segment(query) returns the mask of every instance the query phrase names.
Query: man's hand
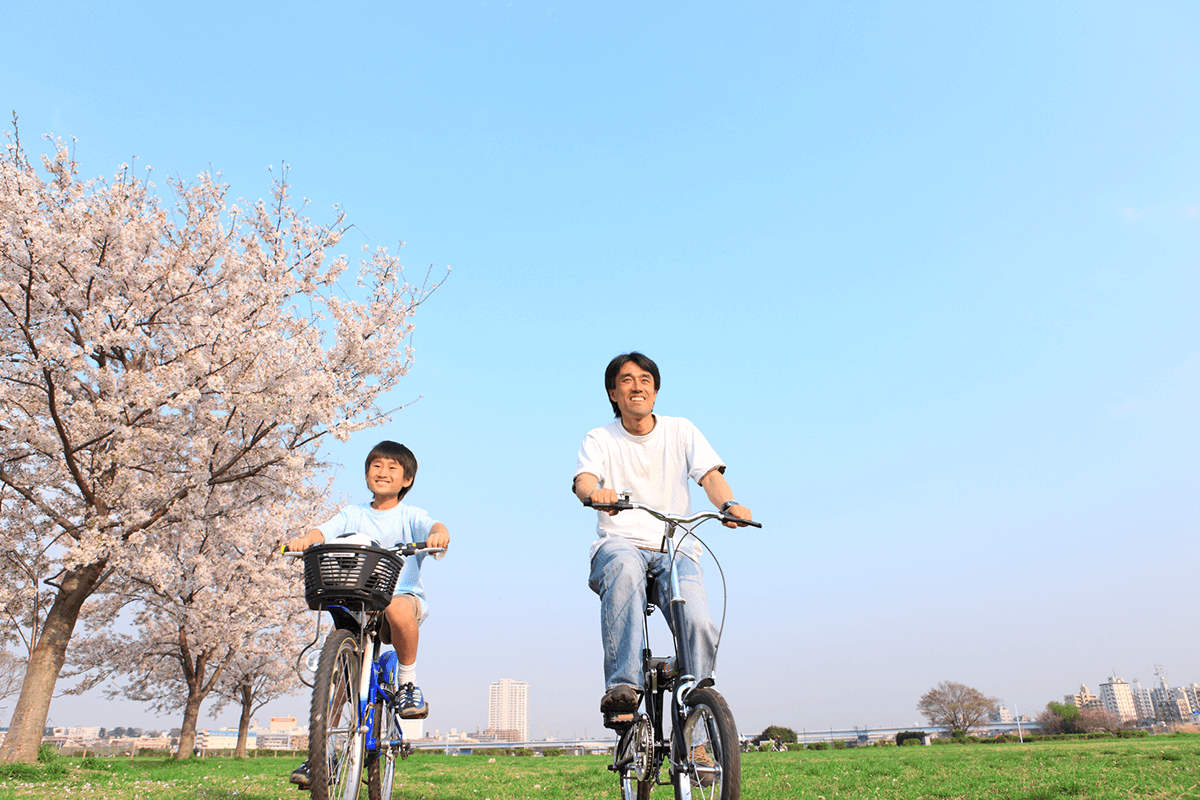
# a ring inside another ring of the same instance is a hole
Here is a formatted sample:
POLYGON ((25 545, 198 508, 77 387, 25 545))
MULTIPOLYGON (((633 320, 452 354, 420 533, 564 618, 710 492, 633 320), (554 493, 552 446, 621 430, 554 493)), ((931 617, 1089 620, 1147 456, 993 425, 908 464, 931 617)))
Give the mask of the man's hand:
MULTIPOLYGON (((619 498, 616 490, 608 488, 598 488, 599 480, 596 476, 589 473, 581 473, 574 478, 573 489, 578 499, 584 504, 614 504, 618 502, 619 498)), ((617 514, 617 510, 607 512, 611 517, 617 514)))
MULTIPOLYGON (((618 494, 615 489, 603 488, 597 488, 590 493, 589 499, 592 504, 616 504, 619 500, 618 494)), ((619 511, 610 509, 607 513, 611 516, 615 516, 619 511)))
MULTIPOLYGON (((752 520, 752 515, 749 509, 741 505, 731 505, 725 513, 728 515, 736 517, 740 519, 748 520, 752 520)), ((723 523, 726 527, 732 528, 743 527, 733 522, 727 521, 723 523)))

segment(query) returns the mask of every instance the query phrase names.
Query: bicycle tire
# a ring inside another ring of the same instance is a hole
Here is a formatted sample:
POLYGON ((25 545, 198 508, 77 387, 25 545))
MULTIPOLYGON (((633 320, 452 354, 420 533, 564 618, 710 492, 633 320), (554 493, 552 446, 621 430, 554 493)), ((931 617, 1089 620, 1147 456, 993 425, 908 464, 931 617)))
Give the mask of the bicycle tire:
POLYGON ((367 767, 368 800, 391 800, 394 783, 396 749, 385 744, 401 737, 394 710, 382 699, 375 706, 376 729, 380 747, 368 760, 367 767))
POLYGON ((363 737, 359 731, 358 712, 358 696, 361 659, 356 637, 348 630, 334 629, 323 646, 315 678, 310 713, 309 765, 312 779, 311 790, 313 800, 356 800, 359 791, 363 762, 363 737))
POLYGON ((677 738, 677 746, 682 746, 682 753, 678 753, 675 762, 680 768, 675 770, 673 781, 677 800, 696 798, 703 800, 738 800, 740 793, 740 751, 736 725, 726 701, 714 688, 706 687, 691 691, 687 699, 688 707, 684 724, 677 738))
POLYGON ((647 800, 653 785, 658 766, 654 758, 654 735, 649 720, 644 716, 640 716, 637 721, 622 733, 618 741, 614 763, 620 764, 627 761, 620 769, 619 777, 622 793, 622 800, 647 800))

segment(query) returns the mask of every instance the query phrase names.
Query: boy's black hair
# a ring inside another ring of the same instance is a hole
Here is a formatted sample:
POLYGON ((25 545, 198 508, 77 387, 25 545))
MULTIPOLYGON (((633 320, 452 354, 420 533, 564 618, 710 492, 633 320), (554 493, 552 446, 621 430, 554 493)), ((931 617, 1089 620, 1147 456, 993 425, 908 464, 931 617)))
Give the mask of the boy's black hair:
MULTIPOLYGON (((611 360, 605 372, 605 380, 606 394, 616 388, 616 377, 620 369, 627 363, 632 361, 652 375, 654 380, 654 387, 656 394, 661 386, 661 380, 659 370, 655 362, 640 352, 635 351, 619 355, 611 360)), ((617 403, 610 398, 610 402, 614 411, 614 415, 619 418, 621 414, 617 403)))
MULTIPOLYGON (((369 469, 371 462, 378 458, 387 458, 395 460, 403 467, 405 477, 415 479, 418 467, 417 461, 412 451, 403 444, 388 440, 384 440, 374 446, 367 456, 364 469, 365 474, 369 469)), ((403 499, 411 488, 411 482, 408 486, 401 488, 398 494, 398 499, 403 499)))

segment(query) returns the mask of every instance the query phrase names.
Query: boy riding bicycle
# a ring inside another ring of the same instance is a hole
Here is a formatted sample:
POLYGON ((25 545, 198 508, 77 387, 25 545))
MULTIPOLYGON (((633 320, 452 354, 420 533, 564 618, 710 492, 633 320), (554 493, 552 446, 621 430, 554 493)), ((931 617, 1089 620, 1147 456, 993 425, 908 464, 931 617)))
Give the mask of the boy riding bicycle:
MULTIPOLYGON (((432 519, 424 510, 401 502, 413 484, 417 470, 417 461, 411 450, 402 444, 385 440, 376 445, 367 456, 365 468, 366 483, 373 496, 372 503, 345 507, 329 520, 287 543, 288 551, 302 551, 310 546, 338 540, 344 543, 365 544, 388 548, 400 543, 426 541, 429 548, 447 548, 450 537, 445 525, 432 519)), ((416 682, 416 662, 420 625, 429 612, 420 575, 421 564, 425 556, 423 552, 406 560, 391 601, 385 610, 380 636, 383 642, 394 646, 396 652, 383 655, 388 664, 385 669, 400 699, 400 718, 405 719, 422 719, 428 716, 429 706, 416 682)), ((291 781, 305 788, 310 781, 307 761, 292 773, 291 781)))

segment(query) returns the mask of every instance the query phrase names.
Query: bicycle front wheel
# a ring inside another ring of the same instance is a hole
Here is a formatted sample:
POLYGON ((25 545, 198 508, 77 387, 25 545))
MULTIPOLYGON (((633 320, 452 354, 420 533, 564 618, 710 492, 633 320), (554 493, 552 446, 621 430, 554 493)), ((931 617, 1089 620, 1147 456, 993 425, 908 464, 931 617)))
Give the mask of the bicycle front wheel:
POLYGON ((311 789, 313 800, 356 800, 360 784, 363 759, 363 739, 358 718, 359 700, 358 696, 361 659, 356 637, 346 630, 334 629, 323 646, 315 677, 310 713, 309 766, 312 780, 311 789))
POLYGON ((677 754, 674 782, 677 800, 696 798, 703 800, 738 800, 740 793, 740 752, 736 726, 731 712, 724 698, 710 686, 692 691, 688 697, 688 708, 683 726, 676 740, 684 751, 677 754))
POLYGON ((389 746, 390 742, 401 739, 401 735, 397 722, 394 709, 381 699, 375 708, 377 737, 380 743, 378 751, 369 759, 367 766, 369 800, 391 800, 394 781, 395 761, 398 747, 389 746))

